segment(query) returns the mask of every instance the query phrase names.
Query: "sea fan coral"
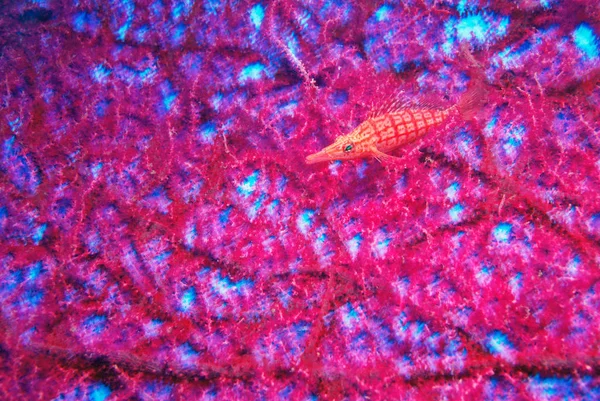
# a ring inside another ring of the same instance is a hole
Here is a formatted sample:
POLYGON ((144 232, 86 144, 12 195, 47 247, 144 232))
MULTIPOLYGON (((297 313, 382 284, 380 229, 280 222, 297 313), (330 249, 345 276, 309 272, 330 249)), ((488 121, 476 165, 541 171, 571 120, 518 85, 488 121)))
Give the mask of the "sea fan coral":
POLYGON ((600 399, 600 197, 599 193, 600 5, 592 1, 350 1, 124 0, 111 2, 38 0, 0 4, 1 55, 0 162, 0 393, 5 400, 131 400, 288 399, 292 400, 391 399, 600 399), (418 141, 392 153, 402 161, 388 165, 370 159, 307 165, 304 158, 356 127, 376 105, 391 96, 456 102, 469 86, 468 64, 458 55, 466 44, 483 69, 490 94, 473 121, 452 120, 418 141))

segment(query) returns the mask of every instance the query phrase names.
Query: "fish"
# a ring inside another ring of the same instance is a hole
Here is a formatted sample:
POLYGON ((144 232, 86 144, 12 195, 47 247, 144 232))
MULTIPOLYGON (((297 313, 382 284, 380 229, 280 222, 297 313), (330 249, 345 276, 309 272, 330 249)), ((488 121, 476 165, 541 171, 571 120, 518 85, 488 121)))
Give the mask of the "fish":
MULTIPOLYGON (((390 151, 412 142, 426 135, 432 128, 442 125, 451 117, 458 116, 467 121, 472 120, 480 107, 485 102, 486 92, 483 74, 478 64, 475 64, 469 86, 457 103, 448 107, 442 107, 417 101, 410 103, 402 103, 395 100, 383 105, 376 110, 370 112, 366 120, 348 134, 337 137, 332 144, 315 153, 306 156, 306 163, 311 164, 328 161, 355 159, 373 157, 380 161, 393 161, 400 158, 389 155, 390 151)), ((472 64, 476 63, 471 55, 467 55, 472 64)))

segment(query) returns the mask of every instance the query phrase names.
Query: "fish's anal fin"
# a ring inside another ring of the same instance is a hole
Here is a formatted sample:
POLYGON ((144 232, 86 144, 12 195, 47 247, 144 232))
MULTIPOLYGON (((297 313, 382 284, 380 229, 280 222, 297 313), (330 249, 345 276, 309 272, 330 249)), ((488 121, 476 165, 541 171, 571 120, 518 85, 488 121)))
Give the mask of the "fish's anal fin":
POLYGON ((401 158, 393 156, 387 154, 382 152, 375 147, 371 150, 371 151, 374 158, 376 158, 380 163, 387 162, 385 163, 397 162, 401 160, 401 158))

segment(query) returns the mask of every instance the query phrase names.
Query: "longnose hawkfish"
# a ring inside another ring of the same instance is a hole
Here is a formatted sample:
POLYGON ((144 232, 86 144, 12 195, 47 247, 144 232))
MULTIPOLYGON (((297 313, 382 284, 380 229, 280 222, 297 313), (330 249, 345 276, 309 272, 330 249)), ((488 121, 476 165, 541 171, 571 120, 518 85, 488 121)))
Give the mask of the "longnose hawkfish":
POLYGON ((341 160, 374 157, 380 161, 392 161, 399 158, 386 154, 394 149, 414 141, 422 137, 433 127, 441 125, 450 117, 458 115, 465 120, 471 120, 478 109, 485 100, 485 89, 481 72, 475 74, 471 79, 469 87, 457 103, 449 107, 437 107, 416 102, 412 104, 400 104, 393 102, 369 113, 367 119, 351 132, 335 139, 334 143, 317 152, 306 157, 306 162, 310 164, 326 161, 341 160))

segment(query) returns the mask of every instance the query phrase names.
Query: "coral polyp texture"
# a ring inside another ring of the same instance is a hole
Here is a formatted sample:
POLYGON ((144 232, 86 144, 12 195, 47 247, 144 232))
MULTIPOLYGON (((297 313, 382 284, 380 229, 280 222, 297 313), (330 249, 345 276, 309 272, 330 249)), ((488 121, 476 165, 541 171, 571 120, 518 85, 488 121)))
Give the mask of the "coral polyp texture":
POLYGON ((596 1, 529 0, 525 1, 282 1, 166 0, 76 1, 34 0, 2 3, 0 7, 0 307, 0 397, 4 400, 427 400, 431 399, 600 400, 600 4, 596 1), (306 165, 305 158, 357 127, 376 108, 391 100, 456 105, 472 80, 471 55, 485 76, 486 97, 470 122, 454 116, 417 141, 389 153, 398 159, 382 162, 370 158, 306 165))

